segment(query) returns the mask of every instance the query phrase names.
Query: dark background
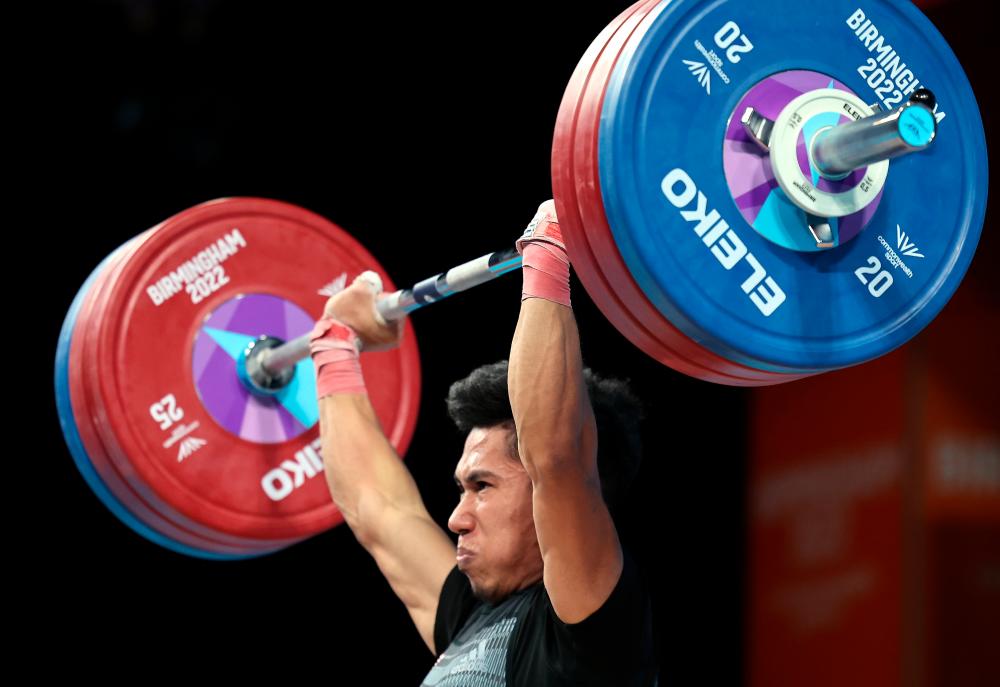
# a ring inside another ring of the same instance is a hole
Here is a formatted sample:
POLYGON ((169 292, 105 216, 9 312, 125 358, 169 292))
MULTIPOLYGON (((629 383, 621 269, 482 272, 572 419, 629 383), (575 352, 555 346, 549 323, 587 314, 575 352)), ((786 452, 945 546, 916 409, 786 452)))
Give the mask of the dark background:
MULTIPOLYGON (((542 199, 550 197, 549 162, 552 128, 564 86, 591 39, 628 4, 567 2, 472 5, 223 2, 219 0, 164 2, 119 1, 70 4, 50 17, 46 39, 60 59, 45 79, 49 194, 42 209, 56 232, 43 340, 51 362, 61 320, 79 286, 101 259, 130 237, 189 206, 231 194, 276 198, 307 207, 353 232, 399 283, 411 283, 457 263, 511 244, 542 199)), ((434 661, 375 565, 344 526, 271 556, 240 563, 212 563, 175 555, 138 537, 102 506, 79 477, 59 434, 54 401, 47 391, 42 435, 47 461, 44 505, 35 504, 34 618, 55 647, 106 671, 126 657, 160 671, 210 671, 220 676, 275 668, 287 675, 319 671, 331 681, 375 667, 372 684, 417 685, 434 661)), ((751 392, 697 382, 649 360, 613 330, 574 281, 574 303, 586 362, 605 374, 629 378, 648 408, 645 463, 620 531, 652 582, 663 683, 741 684, 743 652, 746 409, 751 392)), ((413 317, 421 352, 424 385, 420 418, 407 458, 433 516, 443 525, 456 500, 451 475, 463 442, 445 417, 442 399, 450 383, 478 365, 508 356, 521 280, 508 277, 413 317)), ((971 3, 952 2, 928 10, 969 73, 989 130, 992 95, 984 21, 974 21, 971 3)), ((972 269, 981 273, 988 244, 987 232, 972 269)))

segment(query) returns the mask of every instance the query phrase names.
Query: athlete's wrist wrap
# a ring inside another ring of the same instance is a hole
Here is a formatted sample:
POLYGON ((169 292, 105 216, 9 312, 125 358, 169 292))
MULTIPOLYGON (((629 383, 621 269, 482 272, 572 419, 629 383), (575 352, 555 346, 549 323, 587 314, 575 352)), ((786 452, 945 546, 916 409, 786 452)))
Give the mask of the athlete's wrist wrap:
POLYGON ((517 243, 517 247, 522 256, 522 270, 523 278, 522 301, 530 297, 538 297, 570 307, 569 261, 551 200, 543 204, 525 233, 517 243))
POLYGON ((332 394, 360 393, 367 394, 359 361, 361 343, 353 329, 333 318, 324 318, 317 322, 310 335, 310 350, 316 371, 317 383, 317 399, 332 394))

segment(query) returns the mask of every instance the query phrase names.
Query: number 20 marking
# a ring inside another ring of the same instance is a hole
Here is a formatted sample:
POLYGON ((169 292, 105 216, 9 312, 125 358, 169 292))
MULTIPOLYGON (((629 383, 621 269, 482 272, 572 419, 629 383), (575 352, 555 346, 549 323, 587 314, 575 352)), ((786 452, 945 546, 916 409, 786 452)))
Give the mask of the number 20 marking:
POLYGON ((753 45, 746 35, 743 35, 738 25, 732 21, 728 21, 715 35, 715 42, 718 47, 726 50, 726 56, 732 64, 736 64, 742 59, 740 53, 745 53, 749 52, 753 49, 753 45), (740 40, 740 44, 733 45, 738 37, 740 40))
POLYGON ((881 270, 881 263, 878 258, 874 256, 870 256, 867 260, 868 266, 862 266, 855 270, 855 274, 862 284, 867 284, 870 293, 877 298, 884 294, 889 287, 894 282, 891 274, 885 270, 881 270), (866 275, 877 274, 870 280, 866 275))

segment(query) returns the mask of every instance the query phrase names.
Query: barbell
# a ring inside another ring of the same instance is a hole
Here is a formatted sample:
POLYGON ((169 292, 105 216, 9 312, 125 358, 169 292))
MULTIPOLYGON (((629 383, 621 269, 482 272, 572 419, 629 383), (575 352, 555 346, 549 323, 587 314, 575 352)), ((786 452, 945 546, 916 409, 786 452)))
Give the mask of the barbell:
MULTIPOLYGON (((556 120, 552 152, 553 194, 572 265, 590 297, 614 326, 643 352, 678 371, 709 382, 741 386, 776 384, 871 360, 906 342, 934 318, 957 287, 971 260, 984 218, 987 189, 985 136, 970 85, 946 42, 915 6, 883 0, 865 7, 831 0, 818 8, 781 0, 759 3, 647 0, 625 9, 591 44, 570 79, 556 120)), ((127 242, 99 265, 81 287, 63 323, 56 358, 56 398, 64 436, 83 478, 114 514, 142 536, 175 551, 204 558, 231 559, 268 554, 342 522, 321 475, 314 376, 304 340, 325 297, 342 287, 346 276, 373 269, 391 294, 379 303, 384 318, 398 317, 521 267, 511 248, 472 260, 400 291, 361 243, 330 221, 297 206, 265 199, 227 197, 185 210, 127 242)), ((393 447, 403 456, 413 433, 421 390, 416 338, 407 320, 401 347, 361 356, 369 396, 393 447)))

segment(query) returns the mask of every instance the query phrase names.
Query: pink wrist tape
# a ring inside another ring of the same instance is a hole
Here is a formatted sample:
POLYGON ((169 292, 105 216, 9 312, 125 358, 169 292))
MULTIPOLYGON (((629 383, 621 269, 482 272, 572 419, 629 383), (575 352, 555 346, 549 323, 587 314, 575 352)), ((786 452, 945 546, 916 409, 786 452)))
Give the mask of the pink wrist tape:
POLYGON ((523 283, 522 300, 531 297, 538 297, 570 307, 569 260, 564 249, 557 245, 546 242, 528 242, 523 246, 522 261, 523 283))
POLYGON ((351 328, 332 318, 318 320, 310 336, 310 350, 316 371, 317 381, 317 398, 339 393, 367 393, 359 361, 360 340, 351 328))

